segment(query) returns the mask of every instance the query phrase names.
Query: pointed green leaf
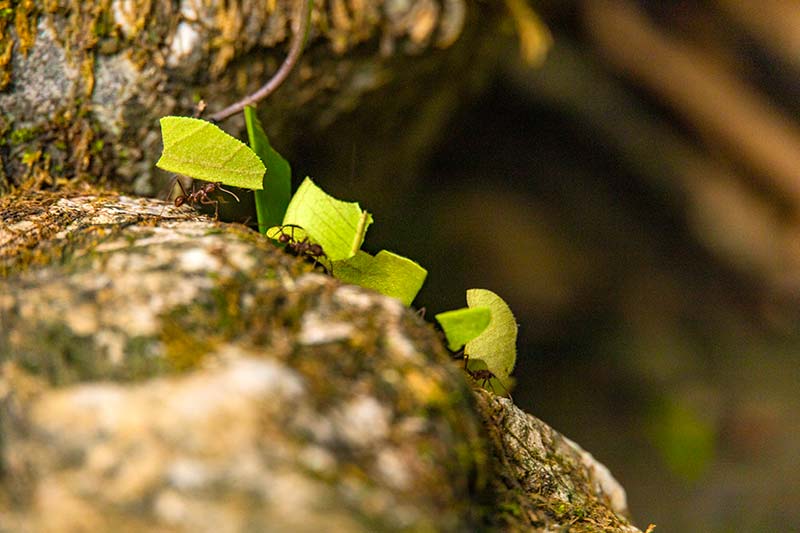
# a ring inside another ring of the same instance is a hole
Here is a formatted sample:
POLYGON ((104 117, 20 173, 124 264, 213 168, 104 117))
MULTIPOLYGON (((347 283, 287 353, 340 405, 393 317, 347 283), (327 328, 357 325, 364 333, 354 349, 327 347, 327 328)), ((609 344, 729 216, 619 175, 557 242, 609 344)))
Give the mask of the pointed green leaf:
POLYGON ((346 282, 362 286, 401 300, 406 306, 410 305, 422 286, 427 275, 427 271, 416 262, 383 249, 377 255, 373 256, 363 251, 359 251, 349 259, 333 262, 333 275, 346 282))
POLYGON ((472 308, 463 308, 440 313, 435 316, 446 336, 448 343, 448 348, 452 351, 457 351, 469 341, 475 338, 486 329, 490 322, 491 316, 491 311, 489 307, 476 307, 472 308))
POLYGON ((263 190, 255 190, 255 200, 259 230, 263 235, 269 227, 280 225, 284 217, 291 195, 291 168, 288 162, 273 148, 257 116, 255 108, 246 105, 244 113, 250 146, 265 165, 267 170, 263 178, 263 190))
POLYGON ((481 361, 506 387, 509 383, 507 379, 514 368, 516 356, 517 323, 510 309, 504 300, 491 291, 483 289, 469 289, 467 293, 467 303, 470 308, 483 307, 489 307, 491 311, 491 320, 488 327, 477 337, 465 344, 465 354, 469 356, 468 366, 471 371, 481 368, 481 361))
POLYGON ((333 262, 353 257, 360 248, 368 227, 372 222, 371 214, 361 210, 358 203, 338 200, 324 192, 307 177, 292 197, 283 220, 283 224, 294 224, 304 229, 312 241, 321 245, 329 259, 333 262))
POLYGON ((164 148, 161 157, 156 164, 159 168, 194 178, 211 182, 220 182, 226 185, 251 189, 262 189, 265 167, 259 158, 251 149, 210 122, 188 117, 168 116, 160 119, 164 148))

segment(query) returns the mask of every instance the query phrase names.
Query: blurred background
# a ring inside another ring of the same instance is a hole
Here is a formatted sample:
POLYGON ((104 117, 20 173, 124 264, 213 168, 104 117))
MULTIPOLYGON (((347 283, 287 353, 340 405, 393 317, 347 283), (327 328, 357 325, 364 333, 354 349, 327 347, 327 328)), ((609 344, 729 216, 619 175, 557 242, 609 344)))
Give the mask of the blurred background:
POLYGON ((521 324, 514 401, 591 451, 627 487, 630 507, 640 526, 655 522, 659 531, 736 532, 800 531, 800 370, 800 28, 800 3, 795 0, 628 0, 542 1, 505 0, 496 6, 507 15, 478 45, 474 40, 450 49, 452 72, 436 70, 406 80, 424 93, 418 106, 396 104, 383 93, 365 101, 353 115, 330 126, 336 145, 308 142, 291 156, 297 179, 309 174, 337 198, 356 199, 376 216, 365 247, 373 253, 385 247, 419 261, 431 274, 415 305, 427 307, 428 315, 465 305, 465 289, 483 286, 506 298, 521 324))

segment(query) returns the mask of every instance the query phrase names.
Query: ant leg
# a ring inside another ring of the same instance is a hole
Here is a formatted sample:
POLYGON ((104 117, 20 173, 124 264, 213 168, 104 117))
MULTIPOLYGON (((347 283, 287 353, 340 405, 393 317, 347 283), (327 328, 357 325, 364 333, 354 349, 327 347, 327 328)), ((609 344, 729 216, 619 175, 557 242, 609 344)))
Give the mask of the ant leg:
POLYGON ((314 267, 319 266, 322 268, 324 274, 328 275, 333 276, 333 267, 332 263, 327 256, 323 254, 323 255, 314 255, 314 267), (329 261, 329 265, 326 265, 322 260, 323 256, 329 261))
POLYGON ((157 196, 160 200, 162 197, 165 201, 169 202, 171 198, 173 190, 174 190, 175 184, 178 179, 178 174, 173 174, 168 181, 167 185, 162 189, 160 191, 157 196))
POLYGON ((161 211, 158 218, 161 218, 169 203, 173 201, 172 197, 176 183, 178 184, 181 190, 181 194, 174 200, 177 201, 177 198, 184 197, 186 196, 186 192, 181 182, 178 174, 173 174, 169 181, 167 186, 159 194, 159 198, 163 197, 164 201, 166 202, 161 211))
POLYGON ((158 199, 164 198, 165 203, 159 215, 159 219, 163 216, 163 213, 167 206, 170 200, 172 191, 174 188, 175 183, 178 178, 176 173, 170 179, 167 185, 157 196, 158 199))
MULTIPOLYGON (((176 180, 178 185, 181 190, 181 194, 185 196, 189 196, 180 178, 180 176, 176 175, 176 180)), ((194 186, 194 182, 192 182, 192 189, 194 186)))
POLYGON ((205 205, 215 205, 215 221, 219 221, 219 204, 220 204, 219 200, 215 200, 210 198, 206 192, 202 188, 197 192, 200 192, 199 197, 199 203, 205 205))

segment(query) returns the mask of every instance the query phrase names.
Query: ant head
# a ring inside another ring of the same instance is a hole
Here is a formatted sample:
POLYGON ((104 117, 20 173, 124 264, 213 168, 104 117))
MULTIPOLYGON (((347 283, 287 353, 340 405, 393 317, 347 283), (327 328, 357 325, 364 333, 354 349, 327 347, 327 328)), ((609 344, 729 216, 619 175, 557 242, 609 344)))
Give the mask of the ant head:
POLYGON ((290 236, 284 233, 281 233, 277 239, 279 243, 285 244, 289 243, 291 239, 290 236))
POLYGON ((186 196, 179 196, 175 199, 174 203, 175 207, 179 207, 183 205, 186 201, 186 196))

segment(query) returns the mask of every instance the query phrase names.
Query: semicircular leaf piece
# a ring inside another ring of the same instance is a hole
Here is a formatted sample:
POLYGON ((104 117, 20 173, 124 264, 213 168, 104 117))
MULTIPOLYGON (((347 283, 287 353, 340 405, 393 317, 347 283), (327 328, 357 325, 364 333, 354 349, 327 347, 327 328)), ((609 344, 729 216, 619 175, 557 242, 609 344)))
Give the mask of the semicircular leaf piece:
POLYGON ((350 259, 333 262, 333 275, 345 282, 372 289, 382 294, 399 299, 404 305, 409 306, 412 302, 421 288, 427 275, 427 270, 411 260, 388 251, 383 250, 374 256, 360 250, 350 259))
POLYGON ((475 338, 485 330, 489 324, 491 319, 491 311, 489 307, 481 306, 470 308, 464 308, 448 311, 435 315, 436 319, 440 324, 448 342, 448 349, 455 352, 471 340, 475 338))
POLYGON ((228 134, 212 123, 196 118, 173 116, 160 118, 162 132, 163 152, 156 165, 164 170, 211 182, 219 182, 229 186, 258 190, 263 189, 263 177, 266 169, 260 158, 245 144, 228 134))
POLYGON ((313 242, 320 244, 331 261, 337 261, 351 258, 359 251, 368 227, 372 222, 372 216, 361 209, 358 203, 341 201, 327 194, 307 176, 293 196, 287 208, 283 221, 284 225, 295 225, 303 228, 313 242))
POLYGON ((470 308, 487 307, 491 310, 491 319, 489 325, 480 335, 466 343, 464 351, 469 357, 469 369, 474 370, 481 368, 481 363, 498 378, 505 387, 509 383, 508 378, 515 365, 516 355, 517 323, 509 307, 503 299, 491 291, 484 289, 469 289, 467 293, 467 303, 470 308))

